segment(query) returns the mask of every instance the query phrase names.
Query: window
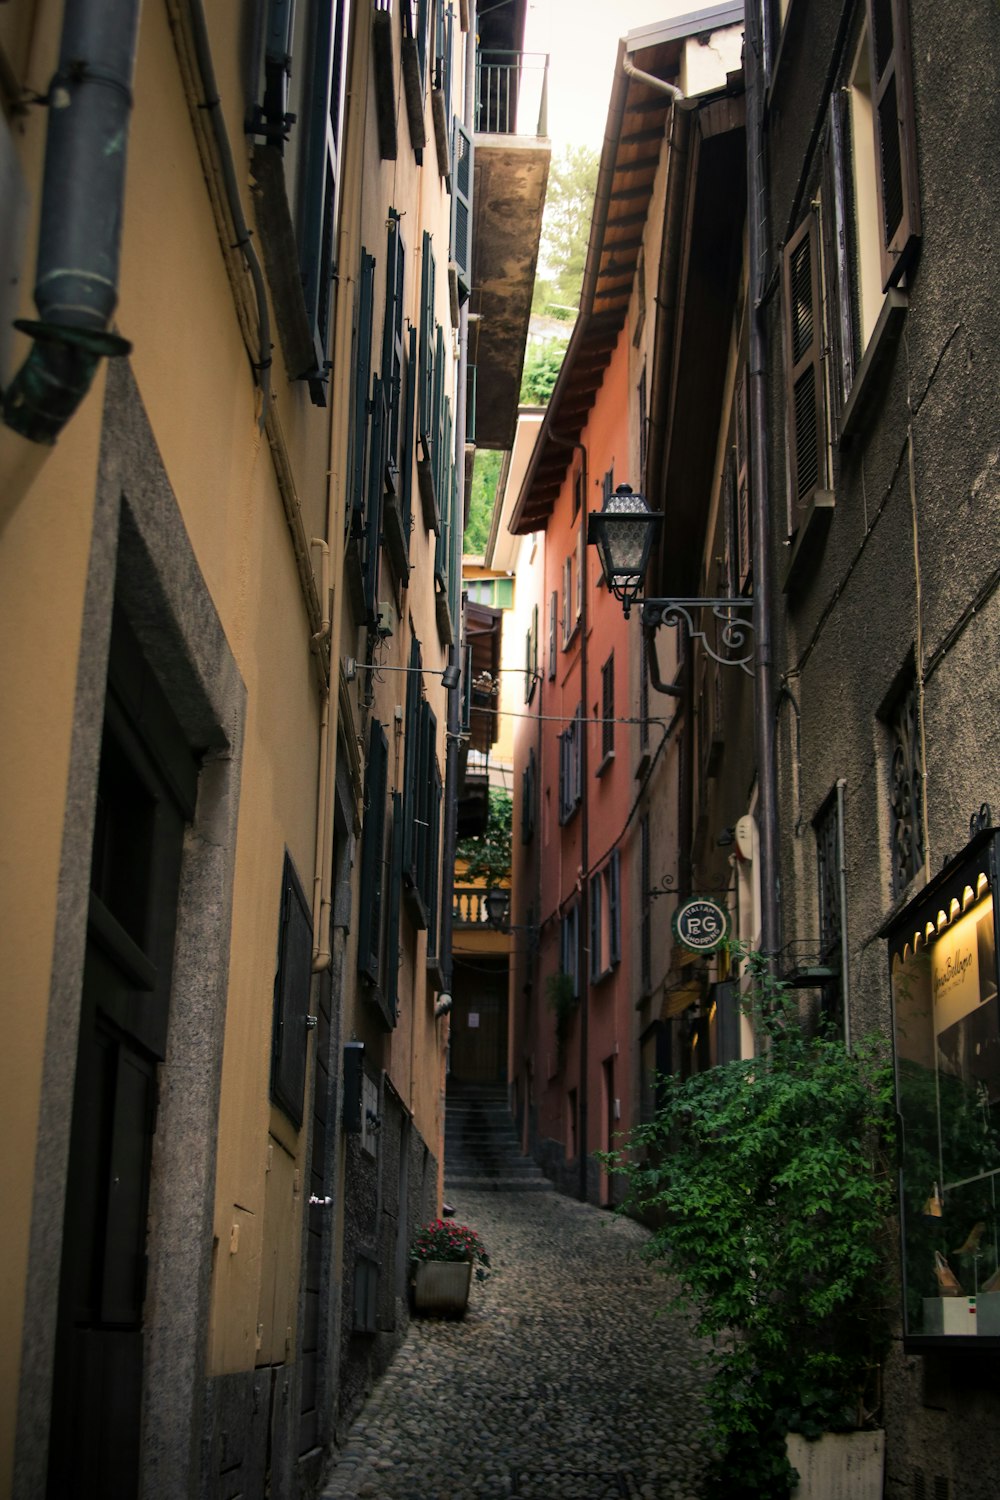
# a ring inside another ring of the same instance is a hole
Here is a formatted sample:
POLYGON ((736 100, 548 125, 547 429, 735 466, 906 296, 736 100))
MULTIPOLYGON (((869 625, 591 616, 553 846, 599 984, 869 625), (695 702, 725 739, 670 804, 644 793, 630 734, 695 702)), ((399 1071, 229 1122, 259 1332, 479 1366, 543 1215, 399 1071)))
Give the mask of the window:
POLYGON ((907 299, 897 288, 921 233, 906 0, 866 0, 866 24, 851 56, 844 83, 830 98, 822 143, 819 177, 808 210, 785 247, 782 276, 792 529, 816 492, 831 485, 830 445, 845 443, 857 429, 880 355, 899 335, 907 299))
POLYGON ((1000 837, 995 830, 980 828, 968 843, 894 919, 888 930, 888 963, 892 1000, 900 1160, 899 1184, 903 1279, 904 1339, 945 1343, 1000 1347, 1000 1322, 995 1311, 1000 1289, 1000 1226, 996 1190, 1000 1164, 1000 1139, 995 1128, 1000 1089, 997 951, 997 882, 1000 871, 1000 837))
POLYGON ((578 530, 575 590, 575 611, 574 628, 582 619, 586 573, 586 545, 585 524, 582 522, 578 530))
POLYGON ((536 814, 537 778, 537 766, 534 748, 529 748, 527 763, 522 773, 521 792, 521 843, 529 843, 534 835, 536 814))
POLYGON ((274 989, 274 1007, 270 1089, 271 1097, 297 1126, 302 1123, 308 1040, 307 1022, 312 976, 312 918, 308 902, 289 855, 286 850, 283 870, 277 968, 274 989))
POLYGON ((572 983, 572 993, 574 998, 579 998, 580 993, 579 974, 579 903, 574 903, 562 919, 560 927, 560 971, 569 977, 572 983))
POLYGON ((602 714, 601 737, 602 765, 614 756, 615 725, 614 653, 613 650, 601 668, 602 694, 602 714))
POLYGON ((553 590, 550 595, 549 604, 548 653, 548 677, 550 681, 556 677, 557 663, 558 591, 553 590))
POLYGON ((358 963, 359 972, 374 989, 379 987, 382 974, 381 958, 383 914, 383 897, 385 890, 385 840, 388 746, 385 730, 378 720, 372 718, 369 736, 369 750, 365 774, 365 813, 362 837, 360 880, 358 963))
POLYGON ((575 626, 573 615, 573 559, 571 554, 565 560, 563 567, 562 641, 562 648, 566 649, 571 639, 575 626))
POLYGON ((924 786, 918 695, 915 673, 911 672, 907 680, 892 702, 885 719, 889 743, 889 785, 888 789, 892 891, 894 898, 900 895, 923 866, 925 861, 923 804, 924 786))
POLYGON ((311 400, 325 406, 339 205, 349 3, 314 0, 297 8, 281 0, 266 0, 258 103, 253 107, 250 132, 255 139, 253 169, 260 200, 258 219, 283 353, 291 378, 308 380, 311 400))
POLYGON ((843 860, 842 788, 836 788, 826 800, 814 822, 817 857, 819 938, 819 962, 822 968, 830 970, 833 975, 822 985, 821 1002, 824 1013, 832 1024, 843 1028, 841 969, 843 925, 844 919, 841 896, 841 875, 843 860))
POLYGON ((525 652, 525 701, 530 703, 534 695, 536 684, 539 678, 538 665, 538 650, 539 614, 538 608, 536 604, 532 609, 531 625, 526 633, 525 652))
POLYGON ((514 579, 509 577, 492 579, 486 578, 466 580, 463 585, 470 601, 502 609, 513 608, 514 590, 514 579))
POLYGON ((589 883, 590 919, 590 978, 594 983, 607 976, 619 964, 621 955, 620 922, 620 857, 617 848, 599 873, 589 883))
POLYGON ((640 958, 641 992, 648 995, 652 987, 652 906, 650 894, 651 886, 651 858, 650 823, 648 813, 643 815, 640 822, 640 909, 641 913, 640 930, 640 958))
POLYGON ((564 824, 571 818, 580 804, 582 793, 582 746, 583 734, 582 705, 579 705, 572 723, 558 736, 559 744, 559 822, 564 824))
POLYGON ((404 754, 404 784, 402 809, 403 831, 400 857, 401 883, 413 921, 418 928, 428 929, 428 953, 435 953, 436 923, 439 876, 439 836, 441 797, 441 778, 437 760, 437 719, 423 693, 422 659, 419 641, 414 637, 411 642, 406 708, 404 754))

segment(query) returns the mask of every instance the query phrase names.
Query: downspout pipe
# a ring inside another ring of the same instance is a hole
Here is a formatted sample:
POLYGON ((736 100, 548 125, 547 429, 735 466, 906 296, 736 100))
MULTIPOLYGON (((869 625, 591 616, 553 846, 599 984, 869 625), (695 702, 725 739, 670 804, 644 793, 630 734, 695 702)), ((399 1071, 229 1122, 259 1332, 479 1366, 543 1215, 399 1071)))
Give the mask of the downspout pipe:
POLYGON ((669 96, 674 102, 684 100, 685 96, 682 89, 666 80, 659 78, 640 69, 632 63, 631 59, 626 52, 622 59, 622 69, 627 76, 669 96))
POLYGON ((776 756, 771 619, 771 560, 767 446, 766 377, 767 353, 763 297, 766 276, 767 228, 767 186, 765 173, 763 103, 764 93, 763 42, 759 7, 751 3, 745 11, 746 120, 749 231, 748 240, 750 314, 749 323, 749 408, 751 435, 755 666, 755 745, 757 765, 760 850, 761 947, 769 966, 774 966, 779 946, 779 882, 776 776, 776 756))
MULTIPOLYGON (((460 681, 448 689, 445 764, 443 846, 441 864, 446 880, 446 895, 441 904, 439 943, 444 993, 453 993, 453 896, 457 825, 459 750, 461 735, 462 686, 460 681)), ((455 431, 455 460, 457 480, 451 544, 452 548, 451 566, 457 577, 461 574, 465 505, 465 454, 467 422, 468 336, 468 302, 460 309, 455 431)), ((466 39, 463 123, 472 136, 475 122, 476 74, 476 0, 470 0, 469 28, 466 39)), ((453 643, 449 650, 449 667, 460 668, 462 663, 462 610, 459 602, 458 618, 453 623, 453 643)))
POLYGON ((14 326, 34 340, 28 356, 2 396, 3 422, 30 441, 51 446, 88 393, 100 358, 130 353, 130 343, 108 329, 117 303, 126 157, 140 0, 73 0, 66 4, 58 65, 48 91, 49 110, 34 298, 39 320, 18 320, 14 326))

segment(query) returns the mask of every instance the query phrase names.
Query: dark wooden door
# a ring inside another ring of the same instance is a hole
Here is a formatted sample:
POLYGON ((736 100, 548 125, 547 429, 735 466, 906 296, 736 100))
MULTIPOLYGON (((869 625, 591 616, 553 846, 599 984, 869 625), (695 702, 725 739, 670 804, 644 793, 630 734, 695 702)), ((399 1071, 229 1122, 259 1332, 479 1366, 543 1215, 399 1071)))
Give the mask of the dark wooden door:
POLYGON ((148 1196, 156 1113, 157 1065, 165 1055, 177 898, 184 828, 193 811, 198 768, 124 621, 115 617, 99 776, 64 1220, 52 1412, 48 1494, 51 1500, 130 1500, 138 1494, 148 1196))
POLYGON ((481 1083, 503 1083, 507 1078, 508 965, 489 967, 484 963, 466 964, 456 959, 453 978, 453 1008, 450 1032, 450 1072, 457 1080, 481 1083))

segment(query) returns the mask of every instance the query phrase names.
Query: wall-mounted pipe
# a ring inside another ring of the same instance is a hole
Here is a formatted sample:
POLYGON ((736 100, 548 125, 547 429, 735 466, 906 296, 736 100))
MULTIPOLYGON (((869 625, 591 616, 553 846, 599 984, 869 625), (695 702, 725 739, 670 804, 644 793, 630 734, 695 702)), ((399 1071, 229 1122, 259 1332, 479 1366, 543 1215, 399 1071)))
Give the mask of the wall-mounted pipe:
POLYGON ((683 90, 679 87, 667 81, 640 69, 632 63, 626 52, 622 59, 622 69, 627 76, 668 95, 673 101, 683 101, 685 97, 683 90))
POLYGON ((47 93, 49 110, 34 298, 40 319, 16 321, 15 326, 34 340, 27 358, 3 394, 2 411, 4 423, 32 442, 51 445, 87 395, 101 357, 128 354, 129 342, 108 330, 117 302, 126 155, 140 0, 74 0, 66 5, 57 71, 47 93))

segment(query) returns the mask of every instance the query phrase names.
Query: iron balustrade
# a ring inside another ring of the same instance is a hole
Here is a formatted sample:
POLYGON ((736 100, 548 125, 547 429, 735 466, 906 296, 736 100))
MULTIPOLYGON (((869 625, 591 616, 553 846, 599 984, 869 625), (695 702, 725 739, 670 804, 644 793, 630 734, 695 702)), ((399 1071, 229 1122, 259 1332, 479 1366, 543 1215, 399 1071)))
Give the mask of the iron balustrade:
POLYGON ((547 137, 548 80, 549 54, 483 48, 478 54, 477 81, 476 128, 477 133, 547 137))

